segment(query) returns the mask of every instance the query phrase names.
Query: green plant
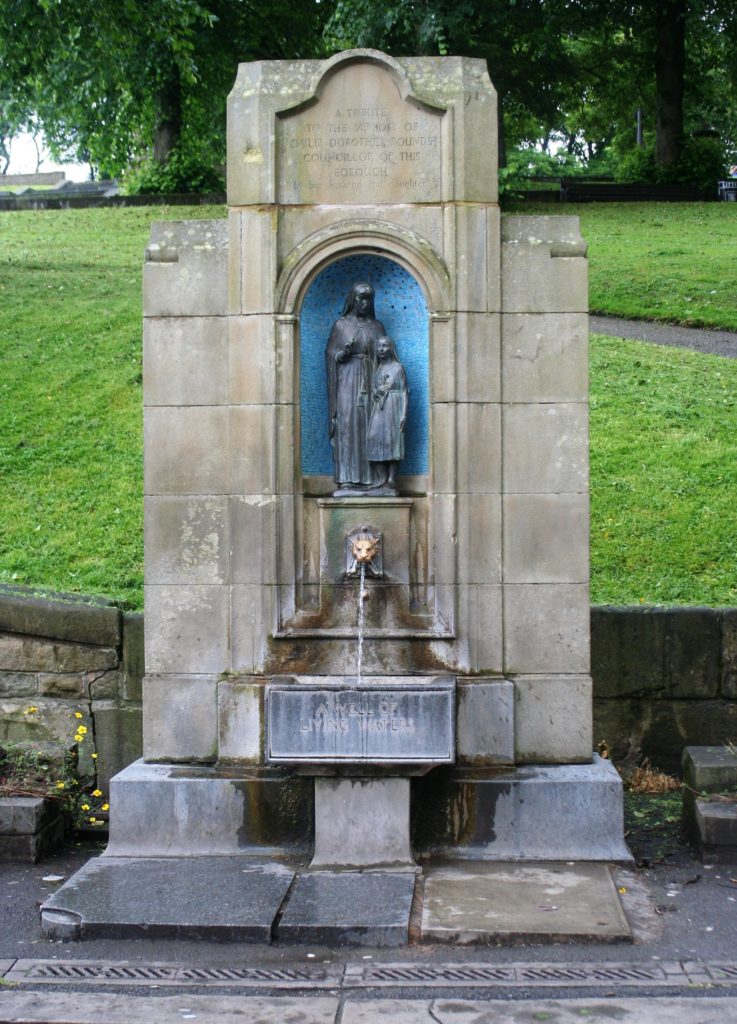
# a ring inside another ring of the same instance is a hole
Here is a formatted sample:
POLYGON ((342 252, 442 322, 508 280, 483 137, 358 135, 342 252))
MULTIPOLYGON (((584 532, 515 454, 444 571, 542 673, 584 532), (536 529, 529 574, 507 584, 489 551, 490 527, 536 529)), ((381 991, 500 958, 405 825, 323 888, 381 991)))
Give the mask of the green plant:
POLYGON ((203 157, 198 154, 174 150, 169 156, 165 163, 150 161, 145 162, 127 176, 124 181, 124 189, 127 194, 185 194, 189 193, 208 194, 225 192, 225 181, 222 171, 212 166, 212 158, 203 157))
MULTIPOLYGON (((80 711, 69 716, 74 727, 73 744, 66 750, 40 749, 28 743, 6 743, 0 747, 0 796, 33 796, 54 800, 59 806, 68 828, 73 830, 85 826, 100 827, 105 824, 103 816, 109 811, 109 805, 94 781, 80 774, 78 753, 80 745, 86 741, 88 730, 80 721, 83 717, 80 711)), ((35 715, 39 709, 33 705, 26 708, 26 715, 35 715)), ((95 761, 98 755, 94 752, 91 756, 95 761)))
POLYGON ((717 181, 725 177, 726 169, 726 151, 719 139, 708 137, 689 137, 684 143, 677 164, 665 167, 656 164, 653 145, 629 151, 620 160, 615 168, 615 179, 622 182, 664 184, 679 184, 693 187, 706 194, 715 194, 717 181))

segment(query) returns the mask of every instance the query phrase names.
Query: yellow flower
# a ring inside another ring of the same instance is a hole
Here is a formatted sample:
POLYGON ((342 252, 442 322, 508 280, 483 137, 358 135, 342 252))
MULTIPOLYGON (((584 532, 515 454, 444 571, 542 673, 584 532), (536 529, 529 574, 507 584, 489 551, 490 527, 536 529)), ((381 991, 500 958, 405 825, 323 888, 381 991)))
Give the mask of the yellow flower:
POLYGON ((39 710, 37 706, 29 706, 29 707, 25 709, 24 714, 27 714, 26 715, 35 713, 39 710))
POLYGON ((84 737, 83 736, 79 734, 75 734, 74 738, 75 742, 80 743, 84 741, 84 737))
POLYGON ((101 790, 97 789, 95 789, 92 793, 93 798, 94 797, 100 797, 103 795, 101 790))
POLYGON ((56 786, 57 789, 64 789, 66 784, 62 781, 57 781, 56 786))
POLYGON ((81 810, 85 811, 89 811, 90 809, 90 805, 85 803, 86 804, 81 804, 81 810))
POLYGON ((96 759, 98 758, 98 754, 97 753, 93 753, 90 755, 92 759, 96 759))
POLYGON ((88 819, 91 824, 95 824, 97 822, 97 818, 93 816, 88 819))
POLYGON ((77 711, 74 713, 74 717, 78 719, 82 719, 83 718, 83 714, 81 712, 77 711))
POLYGON ((81 726, 78 726, 77 732, 83 735, 85 735, 88 731, 87 727, 83 725, 79 725, 81 726))
POLYGON ((107 803, 103 803, 101 807, 101 810, 104 811, 108 811, 109 809, 109 804, 107 803))

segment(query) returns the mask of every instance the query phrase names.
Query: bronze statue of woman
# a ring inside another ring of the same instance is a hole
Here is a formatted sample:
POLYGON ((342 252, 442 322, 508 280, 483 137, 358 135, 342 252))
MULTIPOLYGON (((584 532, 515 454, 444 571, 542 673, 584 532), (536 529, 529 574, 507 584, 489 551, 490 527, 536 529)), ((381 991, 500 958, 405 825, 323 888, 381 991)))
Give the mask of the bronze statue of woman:
POLYGON ((347 297, 342 316, 333 325, 326 349, 326 365, 329 407, 329 434, 333 451, 334 479, 337 486, 334 495, 339 496, 364 493, 376 483, 376 473, 367 456, 367 437, 371 403, 372 378, 376 362, 376 341, 386 333, 383 324, 375 319, 374 304, 374 289, 369 285, 361 282, 353 285, 347 297))

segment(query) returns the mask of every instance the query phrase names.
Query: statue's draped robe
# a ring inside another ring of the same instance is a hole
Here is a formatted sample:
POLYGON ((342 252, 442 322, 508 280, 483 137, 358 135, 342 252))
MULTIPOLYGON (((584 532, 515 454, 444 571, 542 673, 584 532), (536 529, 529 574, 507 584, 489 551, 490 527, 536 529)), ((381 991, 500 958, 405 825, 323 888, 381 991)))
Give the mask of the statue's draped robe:
POLYGON ((328 384, 329 412, 334 464, 334 478, 339 487, 368 487, 374 482, 374 473, 367 457, 367 441, 368 423, 371 410, 371 383, 376 360, 375 353, 377 339, 385 335, 384 325, 372 318, 361 319, 351 313, 338 319, 333 326, 326 350, 326 365, 328 384), (345 345, 353 342, 351 354, 345 355, 345 345))
POLYGON ((372 390, 374 394, 367 437, 367 456, 369 460, 378 462, 399 461, 404 458, 404 432, 401 426, 406 418, 408 395, 404 368, 397 360, 385 360, 378 363, 373 376, 372 390), (379 390, 383 384, 389 384, 389 390, 382 395, 379 390))

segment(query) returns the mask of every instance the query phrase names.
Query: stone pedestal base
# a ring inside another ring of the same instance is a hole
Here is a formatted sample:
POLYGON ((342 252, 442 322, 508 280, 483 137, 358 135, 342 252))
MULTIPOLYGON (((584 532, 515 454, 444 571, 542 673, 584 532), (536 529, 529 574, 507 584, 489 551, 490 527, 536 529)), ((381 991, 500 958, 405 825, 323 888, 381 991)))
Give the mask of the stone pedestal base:
POLYGON ((612 763, 595 755, 590 765, 539 765, 483 770, 439 770, 413 782, 412 813, 412 841, 415 854, 423 860, 435 858, 486 861, 600 861, 632 864, 632 856, 624 840, 622 782, 612 763))
POLYGON ((110 841, 105 855, 117 857, 191 857, 238 855, 307 858, 312 845, 312 780, 295 776, 289 769, 157 764, 136 761, 110 781, 111 804, 110 841))
POLYGON ((410 844, 410 781, 406 778, 369 779, 364 778, 315 778, 315 853, 310 868, 370 868, 390 866, 414 869, 415 865, 410 844))

